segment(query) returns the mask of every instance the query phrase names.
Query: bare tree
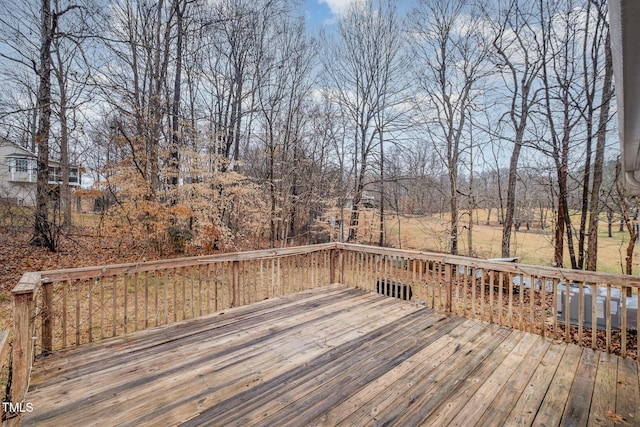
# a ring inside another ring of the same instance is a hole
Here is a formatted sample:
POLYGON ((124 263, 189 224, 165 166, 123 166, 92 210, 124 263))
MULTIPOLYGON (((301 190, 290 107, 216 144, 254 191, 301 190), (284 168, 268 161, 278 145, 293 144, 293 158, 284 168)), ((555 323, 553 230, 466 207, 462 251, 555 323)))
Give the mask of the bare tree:
POLYGON ((379 147, 379 132, 383 131, 383 125, 375 121, 382 117, 380 113, 391 107, 387 97, 392 87, 393 74, 398 69, 393 65, 400 51, 399 24, 396 0, 368 0, 361 3, 352 3, 348 11, 338 18, 338 37, 334 41, 330 36, 325 37, 322 57, 324 61, 324 73, 327 79, 327 89, 332 98, 344 111, 349 120, 353 135, 352 160, 354 168, 354 179, 348 240, 353 242, 357 237, 361 202, 371 166, 373 152, 379 147))
POLYGON ((477 12, 465 1, 452 2, 443 0, 420 2, 420 8, 414 13, 415 57, 420 60, 416 62, 416 76, 419 86, 425 95, 426 101, 419 99, 420 109, 423 113, 426 130, 433 141, 434 148, 446 166, 449 180, 449 202, 451 218, 449 249, 452 254, 458 254, 459 222, 459 190, 458 186, 460 162, 464 151, 468 150, 470 137, 467 133, 467 124, 478 92, 478 82, 486 73, 486 62, 488 48, 481 30, 481 21, 477 12))
POLYGON ((544 62, 539 45, 540 40, 539 29, 534 25, 539 21, 536 5, 524 0, 510 0, 505 8, 487 12, 486 17, 493 25, 493 46, 495 66, 503 81, 509 103, 507 112, 503 116, 510 129, 510 133, 502 136, 511 140, 513 147, 510 158, 505 211, 502 238, 502 257, 510 256, 512 230, 516 205, 516 193, 517 171, 521 152, 526 143, 527 131, 533 108, 538 101, 538 92, 535 85, 544 62))
POLYGON ((580 62, 576 60, 577 29, 573 21, 573 11, 571 7, 560 10, 553 8, 557 4, 545 3, 540 0, 540 13, 542 36, 542 54, 545 59, 542 69, 542 79, 546 117, 551 138, 550 154, 553 159, 557 175, 558 192, 554 260, 556 265, 563 266, 564 246, 564 234, 566 234, 572 269, 578 268, 573 237, 573 229, 568 201, 569 189, 569 164, 570 146, 575 130, 581 120, 580 109, 574 105, 574 99, 579 98, 580 89, 575 87, 576 69, 580 62), (555 25, 556 19, 561 19, 564 25, 555 25))
POLYGON ((612 68, 605 9, 603 4, 592 6, 592 2, 540 0, 539 4, 542 34, 542 52, 546 60, 543 67, 542 80, 544 91, 544 114, 549 136, 548 149, 543 142, 538 147, 553 159, 556 172, 557 198, 557 214, 554 244, 554 262, 558 265, 563 265, 564 241, 565 236, 570 257, 571 267, 581 269, 585 267, 585 248, 587 229, 587 220, 589 216, 589 242, 587 267, 594 269, 597 258, 597 233, 604 152, 612 91, 612 68), (571 209, 580 209, 580 222, 577 230, 572 222, 571 209), (577 198, 579 202, 572 204, 570 198, 577 198), (592 144, 597 139, 595 152, 592 144))
POLYGON ((302 141, 305 120, 305 100, 310 92, 309 74, 313 63, 310 46, 304 33, 305 29, 301 21, 282 16, 279 20, 273 20, 264 37, 262 60, 258 68, 260 85, 256 89, 256 103, 258 107, 256 135, 264 146, 266 181, 270 202, 270 243, 273 248, 277 240, 286 241, 288 236, 295 236, 297 223, 299 198, 302 194, 301 169, 305 156, 302 141))
MULTIPOLYGON (((606 19, 606 10, 607 2, 600 0, 589 0, 589 6, 593 5, 596 10, 595 24, 590 25, 588 20, 586 24, 587 29, 593 26, 592 35, 590 39, 585 36, 585 41, 583 55, 585 59, 584 73, 587 92, 587 123, 588 129, 587 138, 591 138, 594 129, 597 142, 594 164, 592 185, 590 191, 588 244, 585 269, 595 271, 597 267, 598 229, 600 213, 600 201, 603 178, 603 167, 608 123, 610 118, 610 108, 614 93, 612 85, 613 66, 608 23, 606 19), (599 76, 598 72, 602 50, 604 54, 604 75, 601 82, 601 93, 599 105, 595 105, 595 93, 599 82, 594 80, 599 76), (597 127, 591 126, 595 108, 599 109, 597 127), (596 72, 588 73, 589 66, 596 72), (587 76, 592 76, 592 82, 587 76)), ((587 17, 591 16, 591 8, 587 7, 587 17)))

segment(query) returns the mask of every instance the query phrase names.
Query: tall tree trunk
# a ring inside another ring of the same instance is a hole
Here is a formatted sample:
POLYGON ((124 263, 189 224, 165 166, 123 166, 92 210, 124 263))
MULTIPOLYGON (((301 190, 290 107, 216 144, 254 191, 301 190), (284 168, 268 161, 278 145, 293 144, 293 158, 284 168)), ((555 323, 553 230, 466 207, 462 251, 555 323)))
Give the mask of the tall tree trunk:
POLYGON ((605 73, 603 85, 602 101, 597 134, 596 156, 594 164, 594 170, 593 183, 591 191, 591 196, 589 220, 589 242, 587 252, 587 258, 586 269, 594 271, 597 269, 598 224, 600 209, 600 189, 602 182, 603 172, 604 156, 607 128, 610 112, 610 105, 613 93, 612 86, 612 58, 609 33, 607 35, 605 45, 605 73))
POLYGON ((379 234, 378 245, 382 247, 384 244, 384 233, 385 229, 384 218, 384 186, 385 182, 384 167, 384 140, 383 131, 381 130, 379 131, 380 151, 380 189, 379 224, 379 234))
POLYGON ((623 221, 627 228, 629 235, 629 241, 626 249, 625 266, 624 273, 630 275, 633 273, 633 263, 634 249, 638 236, 638 230, 636 224, 632 221, 627 200, 625 199, 624 192, 621 181, 622 179, 620 158, 618 158, 616 165, 616 189, 619 198, 622 211, 622 217, 621 221, 623 221))
POLYGON ((354 242, 357 238, 359 225, 360 209, 360 205, 363 193, 364 185, 364 180, 367 166, 366 162, 362 162, 360 168, 353 198, 348 237, 346 242, 354 242))
MULTIPOLYGON (((184 15, 187 4, 187 0, 175 0, 174 6, 177 24, 176 53, 176 59, 174 83, 174 89, 172 105, 171 122, 172 129, 170 159, 170 168, 171 172, 170 183, 173 187, 177 187, 179 181, 180 161, 180 150, 182 143, 182 139, 179 126, 180 122, 181 90, 182 65, 183 55, 184 23, 184 15)), ((177 203, 176 196, 172 197, 171 205, 177 203)))
POLYGON ((68 111, 68 103, 66 79, 63 61, 60 55, 60 48, 56 45, 54 48, 56 55, 56 62, 57 62, 55 74, 57 79, 59 91, 59 109, 60 131, 60 164, 62 180, 59 186, 59 198, 62 215, 62 225, 65 227, 72 225, 71 213, 72 209, 71 192, 69 186, 70 170, 69 147, 69 125, 67 113, 68 111))
POLYGON ((57 249, 57 232, 54 225, 49 220, 48 208, 49 192, 48 178, 49 172, 48 162, 49 152, 49 139, 51 110, 51 85, 50 81, 51 67, 51 45, 56 23, 51 10, 50 0, 42 0, 42 20, 39 76, 39 86, 37 106, 39 111, 39 120, 38 131, 36 135, 36 142, 38 151, 37 166, 36 207, 33 235, 30 243, 35 246, 45 246, 52 252, 57 249))
POLYGON ((453 171, 450 171, 450 179, 451 183, 450 194, 451 227, 449 238, 450 242, 450 253, 454 255, 458 255, 458 239, 459 217, 458 205, 457 196, 457 188, 456 184, 457 178, 457 174, 453 173, 453 171))
POLYGON ((520 153, 522 146, 521 142, 516 141, 511 157, 509 170, 506 207, 504 217, 502 239, 502 257, 509 257, 511 248, 510 243, 515 210, 516 183, 517 181, 517 167, 520 153))
POLYGON ((566 133, 562 143, 562 153, 561 164, 559 174, 559 206, 562 205, 564 207, 563 212, 563 217, 567 239, 567 246, 569 251, 571 266, 572 269, 578 269, 577 260, 575 254, 575 250, 573 242, 573 232, 568 202, 568 166, 569 144, 568 134, 566 133))

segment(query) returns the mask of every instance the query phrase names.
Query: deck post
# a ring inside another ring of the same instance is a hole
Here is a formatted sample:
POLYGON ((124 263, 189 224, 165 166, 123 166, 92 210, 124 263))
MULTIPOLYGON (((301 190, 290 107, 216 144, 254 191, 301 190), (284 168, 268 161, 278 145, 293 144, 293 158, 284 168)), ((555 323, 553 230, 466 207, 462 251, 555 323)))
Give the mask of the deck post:
POLYGON ((12 382, 10 388, 10 398, 12 403, 19 403, 23 400, 27 390, 30 372, 30 368, 33 356, 32 347, 32 337, 33 331, 35 302, 34 297, 34 292, 15 293, 14 289, 14 332, 12 354, 12 382))
POLYGON ((51 318, 53 295, 53 283, 47 283, 42 285, 43 295, 42 319, 43 317, 41 334, 42 336, 42 345, 44 354, 49 353, 53 350, 52 341, 52 322, 51 318))
POLYGON ((233 298, 231 306, 235 307, 239 306, 240 295, 239 288, 239 261, 235 260, 232 264, 232 275, 233 273, 232 292, 233 298))
MULTIPOLYGON (((0 331, 0 369, 4 369, 5 365, 7 361, 10 349, 9 340, 9 335, 8 331, 0 331)), ((0 421, 4 414, 4 405, 0 405, 0 421)))

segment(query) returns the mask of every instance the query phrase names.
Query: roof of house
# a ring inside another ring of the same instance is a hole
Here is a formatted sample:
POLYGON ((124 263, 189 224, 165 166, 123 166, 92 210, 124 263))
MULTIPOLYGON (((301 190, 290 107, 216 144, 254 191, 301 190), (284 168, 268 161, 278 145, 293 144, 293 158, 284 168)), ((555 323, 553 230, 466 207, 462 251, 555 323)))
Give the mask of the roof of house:
POLYGON ((3 137, 0 137, 0 148, 3 147, 7 148, 13 151, 9 154, 5 154, 6 157, 17 157, 21 158, 28 157, 37 158, 36 154, 24 147, 19 145, 12 141, 3 137))
POLYGON ((640 195, 640 46, 638 42, 640 38, 640 28, 638 24, 640 20, 640 0, 610 0, 609 9, 611 40, 620 137, 621 151, 621 159, 625 175, 627 191, 631 195, 640 195))

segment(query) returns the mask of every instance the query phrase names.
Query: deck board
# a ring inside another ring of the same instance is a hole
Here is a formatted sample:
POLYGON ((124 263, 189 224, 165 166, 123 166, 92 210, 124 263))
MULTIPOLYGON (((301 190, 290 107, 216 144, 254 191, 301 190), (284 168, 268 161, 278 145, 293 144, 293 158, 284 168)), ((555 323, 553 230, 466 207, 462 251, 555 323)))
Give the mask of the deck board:
POLYGON ((343 426, 360 425, 562 425, 610 424, 617 414, 631 424, 638 422, 637 403, 640 398, 638 363, 487 323, 442 313, 396 299, 338 285, 332 285, 225 311, 66 350, 37 360, 26 401, 32 404, 35 412, 23 414, 23 426, 148 425, 282 425, 343 426))

